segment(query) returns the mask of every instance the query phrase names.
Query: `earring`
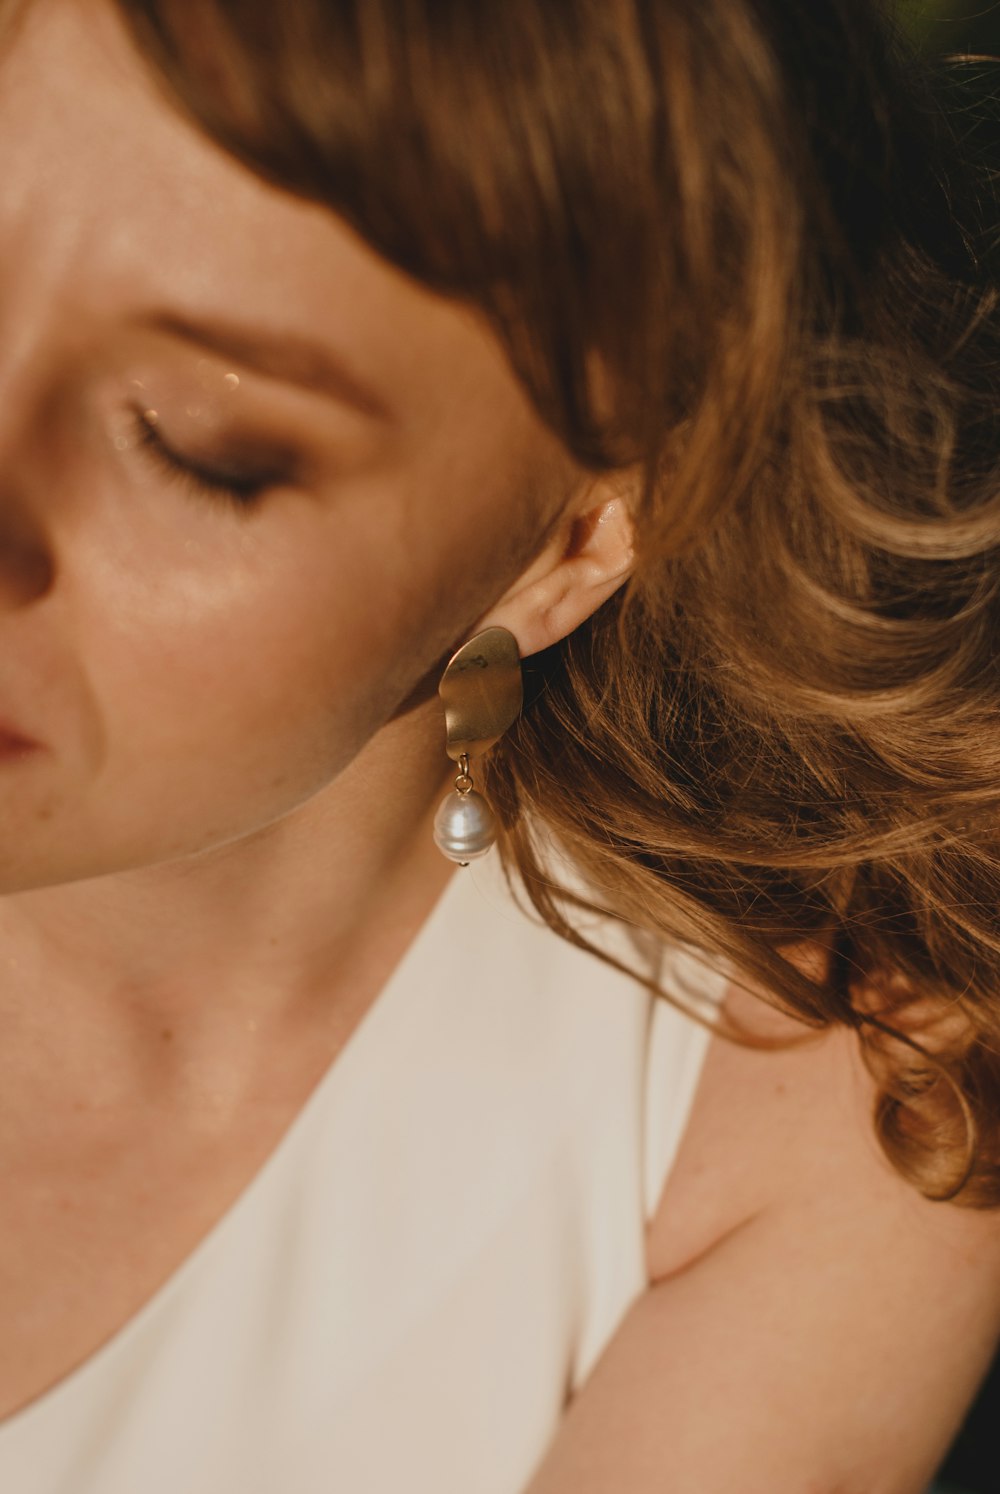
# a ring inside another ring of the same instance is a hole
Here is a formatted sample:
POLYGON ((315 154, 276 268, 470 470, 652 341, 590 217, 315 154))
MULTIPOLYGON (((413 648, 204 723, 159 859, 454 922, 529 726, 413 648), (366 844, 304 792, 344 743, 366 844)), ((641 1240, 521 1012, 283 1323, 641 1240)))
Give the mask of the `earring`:
POLYGON ((474 788, 469 759, 490 749, 519 715, 523 698, 521 667, 517 640, 508 629, 491 626, 468 640, 449 660, 438 687, 445 711, 448 754, 460 767, 452 790, 440 804, 434 820, 434 842, 446 857, 464 866, 486 854, 497 838, 496 818, 487 800, 474 788))

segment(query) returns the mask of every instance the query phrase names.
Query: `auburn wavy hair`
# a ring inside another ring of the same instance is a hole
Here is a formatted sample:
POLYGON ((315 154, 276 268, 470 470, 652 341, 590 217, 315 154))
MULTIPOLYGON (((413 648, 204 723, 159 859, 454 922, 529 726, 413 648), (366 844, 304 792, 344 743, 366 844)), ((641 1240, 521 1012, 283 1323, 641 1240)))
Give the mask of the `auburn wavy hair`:
POLYGON ((504 860, 554 930, 591 948, 574 915, 589 903, 554 880, 544 847, 558 841, 606 909, 632 925, 697 946, 810 1027, 853 1026, 879 1087, 874 1123, 887 1156, 926 1196, 979 1206, 1000 1205, 1000 333, 996 148, 967 129, 969 99, 952 71, 917 60, 891 10, 863 0, 340 0, 116 0, 167 94, 222 145, 271 182, 328 205, 395 266, 487 316, 542 417, 587 470, 628 479, 636 508, 637 568, 628 585, 561 645, 525 661, 529 705, 487 763, 487 786, 502 815, 504 860))

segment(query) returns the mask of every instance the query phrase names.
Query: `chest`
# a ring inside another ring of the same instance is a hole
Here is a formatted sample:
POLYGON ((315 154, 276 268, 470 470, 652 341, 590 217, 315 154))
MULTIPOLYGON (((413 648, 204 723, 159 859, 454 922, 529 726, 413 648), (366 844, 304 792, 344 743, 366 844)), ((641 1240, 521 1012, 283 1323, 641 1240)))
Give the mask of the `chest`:
POLYGON ((380 1009, 311 1093, 306 1082, 280 1106, 251 1105, 240 1122, 208 1135, 141 1103, 112 1131, 69 1120, 0 1148, 0 1212, 14 1223, 0 1246, 0 1398, 4 1412, 27 1408, 0 1427, 0 1484, 29 1494, 214 1493, 405 1486, 415 1493, 505 1494, 524 1486, 566 1403, 644 1284, 640 1175, 646 1001, 630 985, 609 991, 597 963, 560 980, 538 960, 531 984, 488 991, 462 967, 380 1009))
POLYGON ((0 1486, 55 1494, 225 1488, 318 1490, 320 1470, 339 1488, 393 1487, 505 1494, 523 1486, 556 1428, 585 1338, 607 1334, 640 1285, 634 1264, 601 1281, 587 1240, 597 1221, 584 1213, 574 1161, 560 1145, 528 1155, 486 1158, 479 1199, 463 1194, 446 1162, 436 1173, 397 1135, 395 1169, 377 1139, 369 1150, 343 1114, 332 1152, 298 1147, 249 1179, 271 1128, 245 1132, 243 1148, 165 1150, 147 1135, 105 1157, 81 1152, 72 1167, 28 1167, 2 1203, 18 1217, 18 1245, 0 1250, 4 1411, 43 1397, 0 1431, 0 1486), (105 1425, 112 1406, 116 1433, 82 1455, 79 1436, 105 1425), (601 1298, 602 1324, 592 1321, 593 1299, 601 1298), (80 1364, 81 1375, 56 1383, 80 1364))
POLYGON ((0 1155, 0 1416, 6 1418, 43 1394, 97 1351, 148 1302, 227 1213, 276 1148, 319 1077, 301 1063, 296 1081, 264 1096, 250 1097, 222 1122, 209 1123, 165 1102, 135 1100, 117 1115, 94 1117, 83 1104, 63 1107, 55 1096, 45 1104, 5 1108, 0 1155))

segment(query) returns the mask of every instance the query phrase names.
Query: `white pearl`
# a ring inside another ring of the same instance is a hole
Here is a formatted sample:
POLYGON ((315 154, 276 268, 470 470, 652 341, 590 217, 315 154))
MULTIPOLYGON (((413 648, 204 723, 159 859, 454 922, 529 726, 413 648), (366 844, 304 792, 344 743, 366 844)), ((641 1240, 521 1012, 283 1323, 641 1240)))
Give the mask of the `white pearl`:
POLYGON ((445 856, 462 864, 466 864, 485 855, 495 842, 497 829, 495 816, 487 800, 473 789, 463 794, 453 789, 441 803, 435 816, 433 835, 435 843, 445 856))

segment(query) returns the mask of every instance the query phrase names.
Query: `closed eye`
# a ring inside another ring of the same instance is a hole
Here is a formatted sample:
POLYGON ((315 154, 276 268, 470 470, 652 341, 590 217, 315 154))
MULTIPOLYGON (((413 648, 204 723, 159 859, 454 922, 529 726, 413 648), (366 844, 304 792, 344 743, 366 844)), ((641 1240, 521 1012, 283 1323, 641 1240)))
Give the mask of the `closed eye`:
POLYGON ((211 466, 189 455, 182 454, 166 443, 159 430, 143 411, 135 410, 135 442, 162 472, 185 483, 199 495, 224 499, 241 509, 253 508, 268 488, 288 478, 288 474, 274 470, 251 470, 235 466, 211 466))

